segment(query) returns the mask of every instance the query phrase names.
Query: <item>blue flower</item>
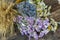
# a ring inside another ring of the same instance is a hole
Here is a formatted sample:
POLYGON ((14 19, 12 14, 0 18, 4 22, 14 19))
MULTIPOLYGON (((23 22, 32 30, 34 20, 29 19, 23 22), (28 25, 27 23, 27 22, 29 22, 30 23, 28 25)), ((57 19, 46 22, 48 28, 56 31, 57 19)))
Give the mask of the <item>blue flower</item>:
POLYGON ((36 5, 32 4, 27 1, 25 2, 26 1, 22 2, 17 5, 17 9, 20 14, 24 13, 22 14, 24 15, 25 14, 27 16, 32 17, 36 17, 36 5))

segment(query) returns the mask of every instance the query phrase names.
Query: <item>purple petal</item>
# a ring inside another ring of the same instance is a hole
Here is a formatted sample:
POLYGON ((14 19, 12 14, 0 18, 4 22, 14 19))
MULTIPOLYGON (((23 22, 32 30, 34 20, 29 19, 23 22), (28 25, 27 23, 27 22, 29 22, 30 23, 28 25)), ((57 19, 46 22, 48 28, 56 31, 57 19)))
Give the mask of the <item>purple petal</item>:
POLYGON ((28 30, 23 30, 23 31, 26 36, 28 32, 26 31, 28 30))
POLYGON ((41 29, 43 27, 40 25, 38 25, 39 29, 41 29))
POLYGON ((30 25, 33 25, 34 23, 34 18, 32 17, 27 17, 26 19, 30 25))
POLYGON ((41 30, 42 27, 42 20, 38 19, 37 18, 36 23, 41 30))
POLYGON ((45 30, 43 31, 45 35, 49 32, 49 30, 45 30))
POLYGON ((24 35, 24 32, 21 32, 22 35, 24 35))
POLYGON ((19 15, 18 15, 16 20, 17 20, 18 23, 20 23, 23 17, 19 15))
POLYGON ((39 37, 43 37, 44 36, 44 32, 40 32, 39 37))
POLYGON ((40 28, 38 27, 35 28, 37 32, 40 32, 40 28))
POLYGON ((38 39, 38 36, 36 32, 34 32, 34 38, 37 39, 38 39))
POLYGON ((41 31, 39 37, 43 37, 44 35, 45 33, 45 35, 50 31, 48 30, 43 30, 45 31, 41 31))
POLYGON ((43 24, 46 29, 49 25, 49 22, 46 20, 45 21, 44 19, 43 24))
POLYGON ((25 26, 21 26, 21 27, 24 31, 26 28, 25 26))
POLYGON ((28 33, 31 33, 33 31, 29 25, 27 31, 28 29, 28 33))

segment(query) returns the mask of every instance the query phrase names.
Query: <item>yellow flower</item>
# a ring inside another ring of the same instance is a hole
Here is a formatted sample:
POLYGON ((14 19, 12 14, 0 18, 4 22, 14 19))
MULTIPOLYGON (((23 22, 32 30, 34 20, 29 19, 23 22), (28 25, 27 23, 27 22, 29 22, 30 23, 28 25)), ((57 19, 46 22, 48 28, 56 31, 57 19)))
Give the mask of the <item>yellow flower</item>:
POLYGON ((52 31, 56 32, 54 31, 56 31, 58 26, 57 22, 53 19, 51 17, 51 24, 55 26, 53 27, 52 25, 52 31))
POLYGON ((48 27, 48 30, 51 30, 52 28, 50 24, 48 27))

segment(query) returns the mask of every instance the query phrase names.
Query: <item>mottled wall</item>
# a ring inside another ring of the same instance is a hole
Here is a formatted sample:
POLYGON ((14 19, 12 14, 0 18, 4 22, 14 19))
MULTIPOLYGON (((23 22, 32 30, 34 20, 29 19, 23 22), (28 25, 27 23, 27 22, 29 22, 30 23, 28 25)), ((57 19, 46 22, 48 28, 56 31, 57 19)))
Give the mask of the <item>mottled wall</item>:
POLYGON ((60 8, 60 6, 58 2, 58 0, 45 0, 43 1, 47 4, 45 5, 48 5, 52 7, 51 9, 51 13, 52 12, 60 8))

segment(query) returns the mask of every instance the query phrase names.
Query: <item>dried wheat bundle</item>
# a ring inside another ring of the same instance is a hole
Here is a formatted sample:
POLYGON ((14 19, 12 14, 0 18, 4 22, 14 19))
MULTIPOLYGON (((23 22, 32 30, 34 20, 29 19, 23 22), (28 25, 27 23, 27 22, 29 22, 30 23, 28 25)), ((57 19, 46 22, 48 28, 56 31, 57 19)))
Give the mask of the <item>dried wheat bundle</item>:
POLYGON ((0 33, 2 37, 6 37, 6 36, 14 33, 13 21, 13 17, 14 18, 16 13, 18 12, 12 8, 15 4, 11 2, 9 3, 5 2, 5 0, 0 0, 0 33))

